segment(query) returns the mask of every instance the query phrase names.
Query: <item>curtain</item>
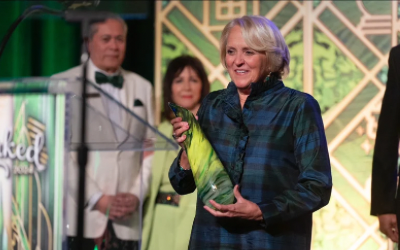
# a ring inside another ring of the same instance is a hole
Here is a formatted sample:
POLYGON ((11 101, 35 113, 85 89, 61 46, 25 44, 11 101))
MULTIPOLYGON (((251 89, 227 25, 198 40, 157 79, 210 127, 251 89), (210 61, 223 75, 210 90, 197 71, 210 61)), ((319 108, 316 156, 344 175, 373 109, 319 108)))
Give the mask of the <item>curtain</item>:
MULTIPOLYGON (((0 78, 24 77, 35 76, 49 76, 58 72, 63 71, 79 64, 81 41, 80 28, 79 24, 73 24, 67 23, 59 17, 48 15, 50 14, 33 14, 22 22, 15 30, 7 44, 2 56, 0 58, 0 78)), ((35 1, 0 1, 1 18, 0 27, 0 39, 3 39, 10 26, 23 12, 27 8, 35 4, 35 1)), ((42 4, 52 8, 62 10, 62 5, 55 1, 42 1, 38 4, 42 4)))

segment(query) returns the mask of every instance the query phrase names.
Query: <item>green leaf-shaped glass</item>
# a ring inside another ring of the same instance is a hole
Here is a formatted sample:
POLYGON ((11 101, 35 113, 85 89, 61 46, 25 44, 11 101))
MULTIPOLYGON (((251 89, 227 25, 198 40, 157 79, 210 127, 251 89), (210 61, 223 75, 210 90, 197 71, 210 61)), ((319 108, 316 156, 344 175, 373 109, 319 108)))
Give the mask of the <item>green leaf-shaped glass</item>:
POLYGON ((206 206, 216 209, 210 204, 209 200, 213 200, 218 203, 226 205, 234 203, 233 185, 229 177, 229 176, 210 143, 204 134, 198 122, 192 113, 188 110, 172 103, 167 103, 177 117, 181 117, 183 121, 188 122, 190 128, 185 132, 186 138, 184 142, 184 148, 187 154, 197 188, 198 195, 206 206))

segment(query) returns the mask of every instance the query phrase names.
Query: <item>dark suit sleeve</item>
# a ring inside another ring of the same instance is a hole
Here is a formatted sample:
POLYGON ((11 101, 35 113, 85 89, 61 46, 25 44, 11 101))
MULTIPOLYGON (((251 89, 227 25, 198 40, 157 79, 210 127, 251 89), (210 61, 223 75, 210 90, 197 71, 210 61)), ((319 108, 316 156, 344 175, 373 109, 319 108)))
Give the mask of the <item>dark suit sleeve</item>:
POLYGON ((399 68, 398 59, 400 56, 400 47, 398 46, 391 50, 389 58, 389 66, 388 79, 386 89, 382 103, 381 113, 379 119, 373 158, 372 177, 371 204, 371 215, 378 215, 382 214, 395 213, 395 199, 397 176, 398 153, 399 137, 400 115, 400 99, 399 78, 398 74, 399 68))

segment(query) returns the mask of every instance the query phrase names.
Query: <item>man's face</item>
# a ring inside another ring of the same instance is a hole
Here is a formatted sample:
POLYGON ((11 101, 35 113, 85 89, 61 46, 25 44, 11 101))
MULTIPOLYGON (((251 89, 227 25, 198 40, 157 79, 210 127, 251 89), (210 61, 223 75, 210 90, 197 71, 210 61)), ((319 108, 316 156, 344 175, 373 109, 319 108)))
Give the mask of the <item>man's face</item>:
POLYGON ((124 59, 126 47, 126 36, 123 24, 117 20, 111 19, 107 19, 105 22, 97 24, 97 31, 94 35, 92 39, 88 43, 88 48, 90 55, 91 59, 96 66, 97 67, 109 73, 115 73, 121 65, 124 59))

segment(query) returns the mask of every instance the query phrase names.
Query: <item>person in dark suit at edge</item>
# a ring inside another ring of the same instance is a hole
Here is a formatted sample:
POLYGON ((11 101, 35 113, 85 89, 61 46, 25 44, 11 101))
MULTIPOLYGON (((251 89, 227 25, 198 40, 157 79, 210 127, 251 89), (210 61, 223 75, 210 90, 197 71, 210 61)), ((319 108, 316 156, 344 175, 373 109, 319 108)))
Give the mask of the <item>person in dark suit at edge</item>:
POLYGON ((399 201, 396 196, 398 169, 398 152, 399 140, 400 118, 400 87, 399 74, 400 46, 396 46, 391 49, 389 57, 389 65, 388 78, 385 93, 382 102, 381 112, 379 119, 373 158, 371 194, 371 215, 378 216, 380 231, 394 242, 398 242, 398 217, 400 212, 399 201))

